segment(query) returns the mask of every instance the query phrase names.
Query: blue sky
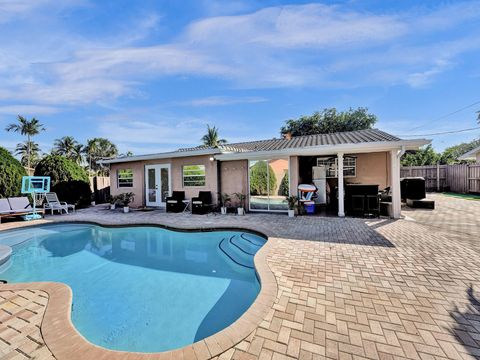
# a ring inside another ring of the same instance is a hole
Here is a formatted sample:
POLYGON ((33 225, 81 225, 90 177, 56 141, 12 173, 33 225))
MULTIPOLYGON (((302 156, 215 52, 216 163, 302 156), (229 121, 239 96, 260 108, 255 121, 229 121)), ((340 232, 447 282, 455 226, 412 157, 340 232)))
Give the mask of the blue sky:
MULTIPOLYGON (((404 135, 424 134, 475 127, 479 105, 445 116, 480 100, 480 1, 385 1, 381 0, 337 1, 175 0, 153 1, 105 0, 101 1, 75 0, 0 0, 0 144, 12 150, 22 137, 1 130, 19 114, 40 119, 48 130, 36 138, 44 152, 50 151, 54 139, 70 134, 82 142, 91 137, 104 136, 118 144, 121 151, 132 151, 136 154, 170 150, 199 143, 207 124, 216 125, 227 140, 234 141, 278 137, 280 125, 286 120, 327 107, 346 108, 364 106, 379 117, 378 127, 393 134, 404 135)), ((480 130, 458 134, 433 137, 436 150, 480 136, 480 130)))

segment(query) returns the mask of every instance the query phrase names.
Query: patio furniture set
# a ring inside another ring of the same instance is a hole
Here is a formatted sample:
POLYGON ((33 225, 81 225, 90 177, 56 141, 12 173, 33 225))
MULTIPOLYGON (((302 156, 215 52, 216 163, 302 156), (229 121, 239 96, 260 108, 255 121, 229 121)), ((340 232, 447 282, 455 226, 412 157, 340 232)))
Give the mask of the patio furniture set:
POLYGON ((182 212, 187 213, 190 207, 192 214, 205 214, 214 210, 214 205, 212 201, 212 197, 211 192, 207 191, 200 191, 198 197, 195 197, 190 200, 185 199, 185 191, 173 191, 171 196, 166 198, 166 212, 182 212))
POLYGON ((7 218, 30 215, 36 213, 43 215, 49 210, 53 216, 54 211, 58 211, 61 215, 64 212, 68 214, 71 211, 75 212, 75 205, 59 201, 57 194, 53 192, 45 193, 45 197, 43 201, 43 207, 34 209, 32 206, 28 197, 20 197, 0 198, 0 223, 2 218, 7 218))

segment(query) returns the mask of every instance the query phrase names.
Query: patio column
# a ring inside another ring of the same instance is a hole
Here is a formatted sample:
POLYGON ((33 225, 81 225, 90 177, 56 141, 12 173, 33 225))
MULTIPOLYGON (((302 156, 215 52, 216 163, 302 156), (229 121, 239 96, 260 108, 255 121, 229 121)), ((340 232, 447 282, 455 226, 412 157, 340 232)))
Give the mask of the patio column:
POLYGON ((392 212, 393 218, 397 219, 401 217, 401 204, 400 181, 400 163, 401 151, 397 150, 390 150, 390 174, 391 184, 392 204, 392 212))
POLYGON ((345 216, 344 209, 344 181, 343 160, 343 153, 339 153, 337 154, 338 166, 338 170, 337 168, 338 174, 338 215, 339 217, 343 217, 345 216))

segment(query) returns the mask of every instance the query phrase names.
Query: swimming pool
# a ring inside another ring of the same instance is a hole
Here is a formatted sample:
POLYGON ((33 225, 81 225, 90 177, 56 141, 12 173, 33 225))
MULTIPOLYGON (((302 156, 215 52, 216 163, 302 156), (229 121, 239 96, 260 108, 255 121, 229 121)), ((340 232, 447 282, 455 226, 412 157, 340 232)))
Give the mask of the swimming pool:
POLYGON ((0 233, 0 244, 9 245, 13 250, 10 260, 0 267, 0 278, 12 282, 51 281, 62 282, 70 286, 73 292, 72 321, 78 331, 90 342, 109 349, 142 352, 160 352, 185 346, 209 336, 230 325, 246 311, 258 295, 260 287, 253 264, 253 257, 266 240, 258 235, 235 231, 179 232, 150 226, 109 228, 88 224, 60 224, 29 228, 0 233))

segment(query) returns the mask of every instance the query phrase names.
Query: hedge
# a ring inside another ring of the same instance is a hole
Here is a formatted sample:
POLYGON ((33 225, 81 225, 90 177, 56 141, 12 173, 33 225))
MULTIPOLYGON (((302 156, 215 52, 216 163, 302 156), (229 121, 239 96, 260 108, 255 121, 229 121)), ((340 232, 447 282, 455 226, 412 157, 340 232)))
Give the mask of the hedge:
POLYGON ((22 177, 27 175, 26 171, 19 161, 12 156, 9 151, 2 147, 0 147, 0 197, 10 197, 17 196, 21 194, 21 187, 22 177))
POLYGON ((56 192, 60 201, 64 201, 76 205, 80 207, 89 205, 91 200, 92 193, 90 187, 89 178, 86 170, 74 162, 60 155, 49 155, 42 159, 35 168, 35 176, 49 176, 51 179, 51 191, 56 192))
POLYGON ((76 180, 85 181, 83 182, 89 183, 89 178, 86 170, 71 160, 59 155, 48 155, 41 160, 37 165, 35 169, 35 176, 49 176, 51 179, 51 186, 54 186, 60 182, 76 180))

